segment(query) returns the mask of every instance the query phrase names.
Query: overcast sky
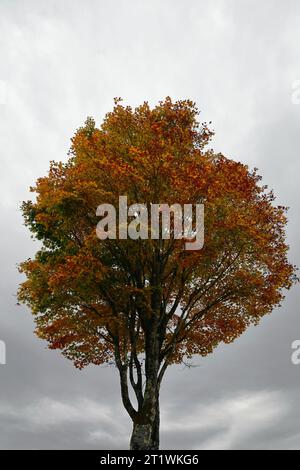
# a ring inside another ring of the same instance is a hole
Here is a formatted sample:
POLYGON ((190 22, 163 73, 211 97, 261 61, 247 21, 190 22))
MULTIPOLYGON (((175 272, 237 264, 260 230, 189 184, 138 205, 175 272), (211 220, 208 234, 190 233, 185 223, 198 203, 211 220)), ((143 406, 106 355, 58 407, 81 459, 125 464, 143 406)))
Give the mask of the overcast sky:
MULTIPOLYGON (((264 182, 274 189, 279 204, 290 206, 288 232, 291 261, 300 267, 299 233, 300 105, 293 104, 292 95, 296 80, 300 80, 300 5, 298 0, 209 0, 105 0, 90 1, 68 0, 0 0, 0 109, 1 175, 0 196, 1 218, 1 289, 0 340, 6 341, 7 365, 0 365, 0 449, 75 448, 99 449, 127 448, 132 425, 121 404, 117 372, 110 367, 91 367, 79 372, 56 351, 46 350, 46 344, 33 335, 33 322, 28 308, 16 306, 15 292, 21 279, 15 268, 17 263, 34 254, 37 247, 22 224, 19 206, 21 201, 30 197, 28 187, 48 171, 49 160, 66 160, 70 137, 90 114, 99 125, 105 113, 112 109, 114 96, 122 96, 126 104, 135 106, 147 100, 153 105, 168 95, 175 99, 192 98, 202 111, 201 120, 212 120, 216 134, 212 147, 231 158, 259 168, 264 182)), ((291 342, 300 338, 299 286, 289 292, 283 305, 233 344, 219 347, 209 358, 195 357, 193 369, 174 366, 166 375, 162 390, 161 448, 186 449, 300 449, 300 367, 291 364, 291 342)))

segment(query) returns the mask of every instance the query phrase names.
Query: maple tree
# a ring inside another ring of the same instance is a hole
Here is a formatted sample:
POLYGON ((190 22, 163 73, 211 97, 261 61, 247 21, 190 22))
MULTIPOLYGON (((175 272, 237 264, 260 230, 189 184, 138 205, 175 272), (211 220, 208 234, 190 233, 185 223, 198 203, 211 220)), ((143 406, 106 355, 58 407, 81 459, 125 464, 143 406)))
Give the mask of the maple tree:
POLYGON ((29 305, 35 318, 37 335, 48 341, 50 349, 58 349, 79 368, 92 364, 113 363, 119 371, 122 401, 133 423, 131 449, 157 449, 159 445, 159 396, 161 383, 168 366, 199 354, 206 357, 221 342, 230 343, 282 301, 285 289, 289 289, 296 280, 295 268, 287 259, 288 246, 285 241, 286 207, 275 206, 273 193, 261 184, 257 170, 250 171, 246 165, 229 159, 207 147, 213 135, 208 123, 198 124, 198 111, 194 103, 188 100, 173 102, 168 98, 151 109, 147 102, 134 109, 116 99, 113 111, 107 114, 99 129, 91 117, 73 136, 69 158, 66 163, 51 163, 48 175, 38 179, 33 191, 37 200, 24 202, 22 206, 25 223, 42 245, 34 257, 20 264, 20 269, 27 277, 19 288, 18 300, 29 305), (97 205, 108 202, 117 208, 119 195, 127 195, 128 203, 161 204, 203 203, 205 208, 205 241, 202 250, 184 250, 184 239, 114 239, 98 240, 95 229, 99 219, 96 214, 97 205))

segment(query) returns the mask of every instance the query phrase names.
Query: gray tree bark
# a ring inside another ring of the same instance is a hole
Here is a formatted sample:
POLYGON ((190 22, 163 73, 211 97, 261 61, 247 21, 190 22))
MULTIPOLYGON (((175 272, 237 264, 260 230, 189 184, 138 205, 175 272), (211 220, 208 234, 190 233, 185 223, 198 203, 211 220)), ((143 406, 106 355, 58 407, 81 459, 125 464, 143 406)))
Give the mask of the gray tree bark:
POLYGON ((155 450, 159 449, 159 428, 160 420, 159 401, 159 397, 156 393, 152 406, 152 410, 149 410, 150 412, 143 414, 138 414, 133 424, 133 429, 131 438, 130 443, 130 450, 155 450))

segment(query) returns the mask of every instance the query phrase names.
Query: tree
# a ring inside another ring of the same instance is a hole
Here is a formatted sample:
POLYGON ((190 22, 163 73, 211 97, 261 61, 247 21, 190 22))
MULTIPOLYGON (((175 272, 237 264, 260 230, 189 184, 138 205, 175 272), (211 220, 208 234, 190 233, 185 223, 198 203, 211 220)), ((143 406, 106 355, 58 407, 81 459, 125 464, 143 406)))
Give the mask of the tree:
POLYGON ((51 163, 48 176, 39 178, 33 190, 37 200, 24 202, 22 206, 25 223, 42 245, 35 257, 20 264, 20 269, 27 277, 19 288, 18 299, 29 305, 35 318, 37 335, 48 341, 50 349, 58 349, 79 368, 92 364, 113 363, 119 371, 122 401, 133 423, 131 449, 157 449, 159 445, 159 397, 162 380, 168 366, 199 354, 206 357, 221 342, 230 343, 282 301, 285 289, 289 289, 296 280, 295 269, 287 260, 288 247, 285 242, 286 208, 274 205, 274 194, 262 185, 256 169, 250 171, 247 166, 224 157, 206 148, 213 134, 207 123, 198 124, 196 105, 189 100, 172 102, 169 97, 152 109, 146 102, 135 109, 123 106, 120 99, 116 99, 113 111, 107 114, 100 128, 96 128, 93 118, 88 118, 84 127, 79 128, 73 138, 68 162, 51 163), (149 208, 154 204, 205 204, 205 241, 202 250, 185 250, 185 239, 175 239, 172 225, 169 239, 163 239, 162 234, 156 239, 114 239, 98 240, 95 229, 99 220, 95 212, 99 204, 109 203, 118 208, 118 197, 127 195, 128 203, 144 203, 149 208))

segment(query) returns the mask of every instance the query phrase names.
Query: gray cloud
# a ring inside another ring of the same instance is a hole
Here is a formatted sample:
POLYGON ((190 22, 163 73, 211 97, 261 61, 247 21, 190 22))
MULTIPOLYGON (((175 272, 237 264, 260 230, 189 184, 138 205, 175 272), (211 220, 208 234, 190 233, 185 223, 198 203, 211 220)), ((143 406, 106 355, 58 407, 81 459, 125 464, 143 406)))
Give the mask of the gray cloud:
MULTIPOLYGON (((202 120, 212 120, 216 132, 213 147, 228 156, 259 168, 264 182, 273 187, 280 203, 290 205, 288 234, 293 262, 300 265, 298 216, 300 205, 298 196, 300 107, 291 103, 292 83, 300 77, 298 54, 300 6, 296 0, 285 1, 215 0, 210 2, 173 0, 89 2, 50 0, 46 2, 2 0, 0 8, 0 81, 6 85, 5 102, 0 105, 1 170, 0 198, 2 235, 0 273, 1 310, 0 319, 0 338, 7 344, 7 365, 0 367, 0 448, 127 448, 131 425, 120 402, 118 378, 115 371, 107 367, 92 367, 80 372, 55 351, 46 351, 45 344, 32 335, 33 322, 29 312, 23 307, 16 306, 15 291, 21 278, 16 271, 16 263, 34 253, 36 246, 23 226, 18 207, 21 200, 29 198, 28 188, 40 176, 46 173, 50 159, 65 160, 71 136, 89 114, 94 116, 98 124, 112 105, 113 96, 122 96, 127 104, 136 105, 147 99, 152 105, 169 94, 173 99, 188 98, 195 100, 202 111, 202 120)), ((168 371, 162 391, 162 448, 295 448, 300 449, 299 404, 297 399, 300 381, 300 367, 293 366, 290 361, 292 341, 300 338, 299 293, 297 286, 288 295, 283 305, 233 344, 220 346, 212 356, 194 359, 195 368, 174 367, 168 371)))

